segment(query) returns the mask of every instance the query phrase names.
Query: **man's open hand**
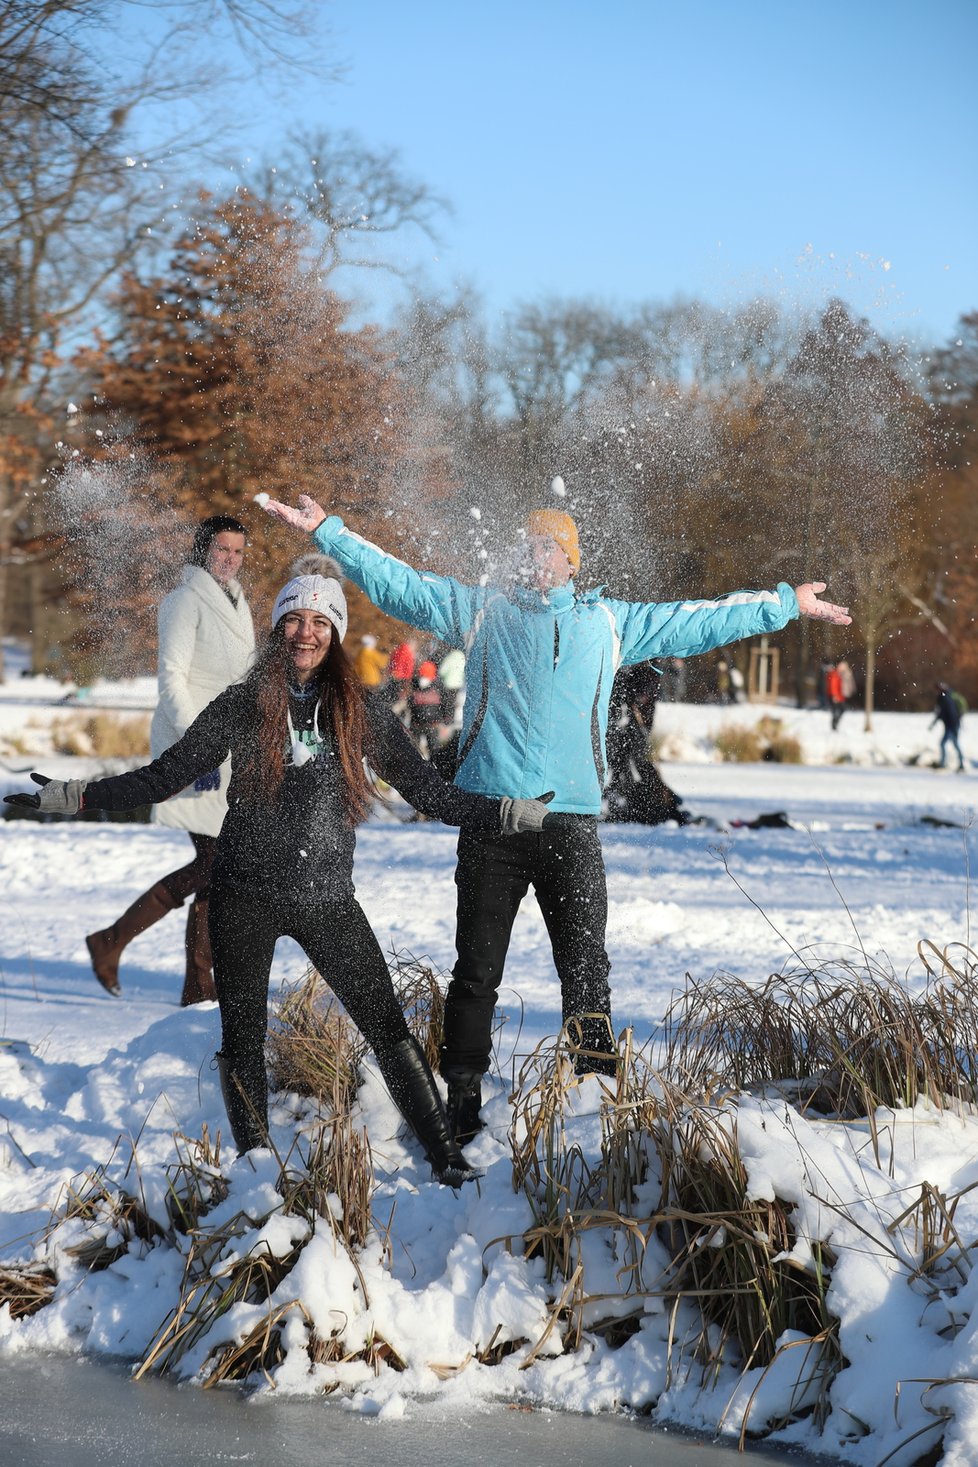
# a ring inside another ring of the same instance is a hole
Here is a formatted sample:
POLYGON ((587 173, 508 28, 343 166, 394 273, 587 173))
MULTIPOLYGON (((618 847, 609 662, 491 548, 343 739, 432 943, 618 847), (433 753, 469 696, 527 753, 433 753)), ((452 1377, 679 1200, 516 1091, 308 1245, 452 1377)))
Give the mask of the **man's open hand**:
POLYGON ((848 613, 848 607, 843 607, 819 599, 819 594, 826 589, 826 582, 811 582, 794 587, 800 613, 804 616, 814 619, 826 621, 838 625, 850 625, 852 620, 848 613))
POLYGON ((297 530, 313 533, 327 517, 325 510, 308 495, 299 494, 296 508, 270 498, 262 507, 268 513, 297 530))

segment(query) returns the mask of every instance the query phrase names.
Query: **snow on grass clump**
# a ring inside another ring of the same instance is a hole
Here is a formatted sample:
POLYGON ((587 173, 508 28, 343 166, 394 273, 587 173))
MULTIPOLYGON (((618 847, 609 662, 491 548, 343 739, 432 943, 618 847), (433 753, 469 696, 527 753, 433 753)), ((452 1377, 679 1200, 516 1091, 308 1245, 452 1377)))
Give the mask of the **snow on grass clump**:
MULTIPOLYGON (((686 989, 667 1016, 662 1043, 637 1048, 630 1030, 619 1035, 616 1076, 584 1075, 573 1024, 523 1062, 512 1088, 487 1080, 484 1128, 468 1152, 486 1177, 456 1192, 434 1184, 355 1035, 316 973, 285 993, 273 1022, 270 1054, 281 1085, 272 1105, 271 1148, 229 1160, 216 1131, 222 1119, 215 1075, 180 1061, 177 1019, 162 1020, 126 1050, 79 1074, 69 1108, 111 1125, 118 1093, 143 1098, 121 1122, 129 1134, 88 1177, 68 1179, 50 1223, 18 1265, 1 1272, 0 1339, 8 1350, 51 1348, 126 1356, 141 1374, 164 1373, 208 1387, 228 1380, 287 1393, 339 1392, 361 1412, 400 1414, 407 1398, 519 1398, 574 1410, 634 1409, 743 1437, 775 1435, 859 1463, 914 1463, 944 1440, 945 1461, 964 1465, 976 1425, 978 1173, 976 958, 969 948, 931 949, 915 997, 878 963, 801 969, 751 988, 725 976, 686 989)), ((442 1014, 431 969, 405 960, 393 965, 416 1033, 436 1052, 442 1014)), ((30 1089, 34 1058, 21 1054, 1 1061, 30 1089)))

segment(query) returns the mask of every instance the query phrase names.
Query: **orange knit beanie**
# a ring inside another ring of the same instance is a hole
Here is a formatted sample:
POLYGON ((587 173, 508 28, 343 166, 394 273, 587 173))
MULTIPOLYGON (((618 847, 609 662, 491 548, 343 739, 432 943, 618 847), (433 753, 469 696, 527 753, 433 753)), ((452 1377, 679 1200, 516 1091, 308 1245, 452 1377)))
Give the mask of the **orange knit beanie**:
POLYGON ((531 512, 527 520, 526 529, 528 535, 549 536, 559 545, 567 557, 574 575, 579 572, 581 561, 578 533, 575 522, 567 513, 554 509, 542 509, 531 512))

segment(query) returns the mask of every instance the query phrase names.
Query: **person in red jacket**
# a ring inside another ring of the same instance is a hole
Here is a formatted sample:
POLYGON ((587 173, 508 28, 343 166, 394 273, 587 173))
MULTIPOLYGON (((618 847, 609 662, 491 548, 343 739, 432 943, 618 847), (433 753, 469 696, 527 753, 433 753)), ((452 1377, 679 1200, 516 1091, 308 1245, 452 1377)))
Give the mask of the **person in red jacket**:
POLYGON ((838 665, 833 665, 826 671, 825 688, 831 714, 831 726, 833 730, 837 729, 845 709, 846 700, 844 695, 842 678, 838 665))

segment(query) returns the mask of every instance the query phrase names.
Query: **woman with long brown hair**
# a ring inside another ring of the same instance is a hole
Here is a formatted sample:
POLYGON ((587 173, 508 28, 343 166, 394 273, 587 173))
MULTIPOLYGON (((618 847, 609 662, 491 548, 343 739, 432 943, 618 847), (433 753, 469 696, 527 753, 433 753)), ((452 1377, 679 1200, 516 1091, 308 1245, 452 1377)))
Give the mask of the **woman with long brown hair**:
POLYGON ((210 889, 210 925, 215 979, 222 1020, 222 1049, 217 1058, 229 1121, 239 1153, 267 1143, 267 1088, 264 1061, 269 976, 276 939, 286 934, 297 941, 330 984, 373 1049, 390 1094, 419 1140, 438 1180, 453 1187, 475 1176, 450 1132, 441 1099, 420 1046, 409 1033, 379 945, 354 894, 352 873, 356 826, 369 811, 373 790, 363 761, 425 814, 476 831, 513 833, 542 829, 547 804, 540 800, 493 799, 448 786, 420 757, 383 701, 368 698, 341 647, 348 616, 340 583, 315 575, 290 580, 275 600, 271 633, 249 674, 210 703, 176 744, 142 769, 90 783, 49 781, 35 774, 40 794, 8 796, 7 800, 69 815, 83 808, 125 809, 165 799, 230 756, 229 810, 219 836, 210 889))

